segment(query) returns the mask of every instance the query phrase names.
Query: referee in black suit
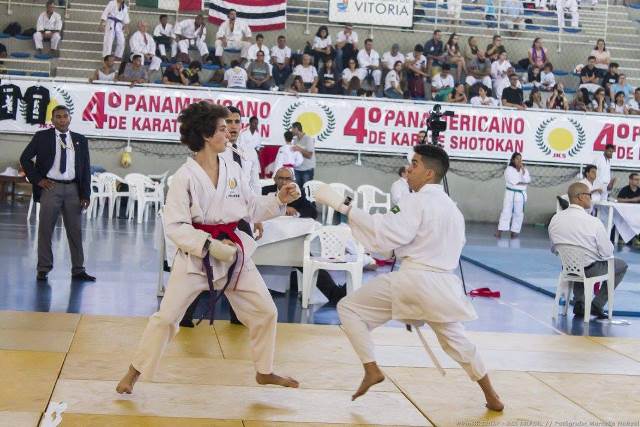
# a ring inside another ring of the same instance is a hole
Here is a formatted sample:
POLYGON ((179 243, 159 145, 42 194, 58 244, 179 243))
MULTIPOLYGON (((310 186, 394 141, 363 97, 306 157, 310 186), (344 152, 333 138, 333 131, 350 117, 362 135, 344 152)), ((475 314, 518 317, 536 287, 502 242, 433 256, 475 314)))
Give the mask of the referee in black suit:
POLYGON ((62 215, 71 254, 72 269, 71 273, 74 280, 93 281, 97 279, 85 272, 81 228, 81 211, 89 206, 91 189, 90 159, 87 140, 83 135, 69 131, 69 127, 71 119, 69 111, 65 106, 56 106, 52 112, 53 128, 37 132, 21 155, 20 162, 29 180, 32 184, 34 201, 40 202, 40 209, 38 233, 38 250, 37 281, 46 281, 48 272, 53 268, 52 235, 59 216, 62 215))

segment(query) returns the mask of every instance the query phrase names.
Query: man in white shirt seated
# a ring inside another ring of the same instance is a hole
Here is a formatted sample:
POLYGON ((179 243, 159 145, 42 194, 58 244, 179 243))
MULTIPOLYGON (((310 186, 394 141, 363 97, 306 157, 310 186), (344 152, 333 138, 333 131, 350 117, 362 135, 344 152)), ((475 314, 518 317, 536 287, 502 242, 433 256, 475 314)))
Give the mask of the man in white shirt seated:
POLYGON ((291 58, 292 54, 291 50, 286 43, 286 36, 280 35, 277 39, 277 45, 271 49, 271 56, 272 74, 275 84, 280 87, 281 85, 283 88, 286 81, 292 71, 291 64, 291 58))
POLYGON ((337 34, 336 39, 336 64, 339 71, 343 70, 349 59, 355 59, 358 51, 358 34, 353 29, 351 24, 345 24, 344 29, 337 34))
POLYGON ((450 64, 443 64, 441 68, 441 72, 432 78, 432 96, 435 101, 442 101, 446 100, 449 93, 452 92, 455 85, 453 77, 450 73, 450 64))
POLYGON ((246 88, 248 77, 246 70, 240 66, 239 61, 233 60, 231 63, 231 67, 225 71, 224 76, 223 85, 228 88, 246 88))
POLYGON ((372 79, 376 89, 380 86, 382 74, 380 68, 380 56, 373 48, 373 39, 365 39, 365 48, 359 51, 357 57, 359 67, 357 71, 361 82, 363 82, 367 79, 372 79))
POLYGON ((583 173, 584 178, 580 182, 587 186, 591 195, 591 201, 592 205, 597 203, 601 201, 602 196, 604 189, 604 187, 596 181, 597 175, 597 166, 593 165, 587 165, 584 170, 583 173))
POLYGON ((411 193, 408 185, 407 176, 407 170, 406 166, 401 166, 397 174, 401 177, 395 181, 392 185, 390 191, 391 202, 392 206, 396 206, 399 202, 402 197, 411 193))
MULTIPOLYGON (((252 44, 244 39, 250 39, 252 35, 250 28, 246 22, 237 18, 237 13, 234 9, 230 9, 227 15, 228 19, 221 24, 216 35, 215 48, 215 57, 219 64, 223 65, 222 57, 225 49, 236 49, 241 51, 240 55, 242 59, 247 59, 248 49, 252 44)), ((269 56, 265 55, 266 59, 269 56)))
POLYGON ((59 56, 58 46, 61 39, 62 19, 58 13, 54 11, 55 6, 53 1, 49 0, 46 4, 46 11, 41 13, 37 21, 36 31, 33 35, 34 44, 38 53, 42 53, 43 45, 43 41, 50 41, 51 54, 54 56, 59 56))
POLYGON ((627 106, 629 110, 629 114, 632 115, 640 115, 640 87, 639 87, 635 89, 633 98, 627 101, 627 106))
POLYGON ((131 54, 142 54, 145 63, 149 63, 149 70, 154 71, 159 70, 161 65, 161 59, 155 55, 156 51, 156 44, 153 37, 147 33, 147 27, 145 22, 139 21, 137 25, 138 31, 131 35, 129 42, 131 54))
POLYGON ((153 34, 154 40, 158 48, 158 50, 163 61, 168 62, 168 60, 175 57, 177 53, 177 44, 174 33, 174 28, 172 24, 168 23, 168 16, 165 14, 159 16, 159 23, 155 28, 153 34), (167 50, 169 50, 171 56, 167 56, 167 50))
POLYGON ((250 46, 247 51, 247 57, 248 61, 256 61, 256 55, 259 50, 263 51, 265 55, 265 60, 268 61, 270 57, 270 51, 268 47, 264 43, 264 36, 261 34, 256 34, 256 43, 250 46))
MULTIPOLYGON (((554 215, 549 225, 548 231, 553 248, 557 245, 564 244, 578 246, 587 250, 589 262, 585 267, 585 274, 588 278, 607 273, 607 259, 613 256, 613 245, 603 224, 599 219, 588 214, 587 210, 591 210, 591 192, 586 184, 579 182, 570 185, 568 192, 570 207, 554 215)), ((601 319, 608 318, 603 309, 607 301, 607 284, 603 284, 593 300, 591 306, 591 314, 601 319)), ((573 311, 576 316, 584 316, 584 291, 582 283, 574 283, 574 307, 573 311)), ((615 258, 615 288, 620 284, 628 268, 624 260, 615 258)))
POLYGON ((206 42, 206 26, 203 15, 199 14, 193 19, 186 19, 177 23, 174 29, 174 33, 176 37, 180 53, 188 56, 188 52, 189 48, 195 47, 199 52, 201 56, 201 62, 206 64, 209 51, 206 42))
POLYGON ((404 54, 399 51, 400 47, 398 43, 394 43, 392 46, 390 51, 384 53, 382 57, 382 62, 384 67, 387 71, 393 69, 394 65, 397 61, 405 62, 405 58, 404 54))

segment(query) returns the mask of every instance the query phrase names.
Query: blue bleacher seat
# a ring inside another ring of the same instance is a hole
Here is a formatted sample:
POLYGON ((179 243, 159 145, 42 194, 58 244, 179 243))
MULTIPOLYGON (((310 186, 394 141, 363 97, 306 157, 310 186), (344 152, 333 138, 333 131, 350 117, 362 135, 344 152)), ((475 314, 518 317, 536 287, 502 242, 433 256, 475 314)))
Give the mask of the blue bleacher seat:
POLYGON ((223 86, 219 83, 211 82, 207 82, 203 83, 203 86, 208 87, 221 87, 223 86))
POLYGON ((162 84, 162 80, 155 80, 151 83, 156 84, 162 84))
POLYGON ((415 20, 421 22, 435 23, 435 19, 430 17, 422 16, 418 16, 414 17, 415 20))
POLYGON ((565 27, 564 30, 564 32, 571 33, 578 33, 582 31, 582 29, 581 28, 565 27))
POLYGON ((627 6, 634 9, 640 9, 640 3, 632 3, 628 5, 627 6))
POLYGON ((208 70, 212 70, 214 71, 220 69, 220 66, 216 64, 204 64, 202 67, 203 69, 208 70))
POLYGON ((26 76, 27 74, 25 71, 9 70, 7 74, 9 75, 18 76, 26 76))
POLYGON ((309 9, 309 13, 312 15, 323 15, 327 13, 326 10, 318 9, 309 9))
POLYGON ((482 22, 478 21, 465 21, 465 24, 471 26, 478 26, 482 24, 482 22))
POLYGON ((533 88, 533 84, 527 83, 528 84, 523 84, 522 87, 523 91, 532 90, 533 88))
POLYGON ((535 12, 539 15, 547 17, 553 17, 557 16, 557 13, 554 11, 547 11, 539 10, 535 12))
POLYGON ((565 76, 569 75, 569 72, 565 70, 558 69, 554 69, 553 72, 555 76, 565 76))
POLYGON ((17 51, 19 52, 12 52, 10 55, 11 57, 16 58, 20 58, 25 59, 23 58, 28 58, 32 55, 31 54, 27 52, 23 52, 17 51))
POLYGON ((423 8, 430 9, 434 9, 436 7, 435 2, 422 2, 420 3, 423 8))
POLYGON ((5 33, 0 33, 0 39, 5 39, 10 38, 10 35, 5 33))
POLYGON ((481 6, 467 5, 463 5, 462 8, 462 10, 467 11, 482 11, 485 9, 481 6))
POLYGON ((530 16, 535 14, 536 12, 534 10, 530 9, 525 9, 524 11, 524 15, 526 16, 530 16))
POLYGON ((564 92, 567 94, 574 94, 578 91, 574 88, 565 88, 564 92))
POLYGON ((306 14, 306 9, 302 8, 294 7, 287 7, 287 13, 296 14, 306 14))
POLYGON ((559 28, 556 26, 542 26, 542 28, 544 31, 551 32, 559 32, 559 28))
POLYGON ((528 30, 536 31, 540 30, 540 26, 532 24, 526 24, 525 28, 528 30))
POLYGON ((30 75, 33 77, 50 77, 49 73, 47 72, 32 72, 30 75))
POLYGON ((21 40, 32 40, 32 36, 25 36, 21 34, 19 34, 15 36, 16 39, 21 40))
POLYGON ((497 27, 497 23, 494 21, 487 20, 485 24, 487 28, 495 28, 497 27))
POLYGON ((241 53, 241 51, 240 49, 226 48, 224 50, 225 53, 232 53, 237 54, 241 53))
POLYGON ((51 55, 43 53, 37 54, 39 53, 35 54, 34 53, 34 58, 40 60, 49 60, 53 57, 51 55))

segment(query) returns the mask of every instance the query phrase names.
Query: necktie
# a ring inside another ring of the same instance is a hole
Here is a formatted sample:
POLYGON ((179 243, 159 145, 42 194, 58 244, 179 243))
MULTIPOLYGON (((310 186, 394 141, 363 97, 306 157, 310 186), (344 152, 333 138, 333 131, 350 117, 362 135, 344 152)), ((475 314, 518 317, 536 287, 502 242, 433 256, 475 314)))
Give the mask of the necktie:
POLYGON ((64 146, 61 150, 60 159, 60 167, 59 169, 61 174, 64 174, 66 171, 67 156, 66 143, 66 139, 67 135, 62 133, 59 136, 64 146))
POLYGON ((146 45, 148 41, 147 42, 147 38, 146 33, 143 34, 143 38, 145 45, 146 45))
MULTIPOLYGON (((239 164, 242 168, 242 163, 240 155, 237 152, 233 151, 233 160, 239 164)), ((233 142, 232 147, 235 149, 237 149, 237 144, 233 142)))

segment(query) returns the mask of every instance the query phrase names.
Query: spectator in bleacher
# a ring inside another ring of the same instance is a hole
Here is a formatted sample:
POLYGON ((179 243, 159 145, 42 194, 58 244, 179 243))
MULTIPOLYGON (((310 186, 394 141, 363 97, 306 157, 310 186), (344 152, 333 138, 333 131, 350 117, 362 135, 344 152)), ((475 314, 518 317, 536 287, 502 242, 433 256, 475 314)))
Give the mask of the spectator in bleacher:
POLYGON ((625 92, 620 91, 615 93, 614 100, 610 105, 608 111, 609 113, 620 114, 625 114, 623 115, 629 114, 628 108, 625 102, 625 92))
POLYGON ((604 39, 598 39, 596 45, 589 56, 595 56, 596 60, 595 66, 597 69, 600 77, 604 76, 608 69, 611 57, 610 56, 610 52, 606 50, 606 44, 604 39))
POLYGON ((467 70, 466 85, 471 86, 479 82, 488 87, 492 87, 491 72, 492 65, 482 50, 477 50, 475 57, 468 63, 467 70))
POLYGON ((50 41, 51 54, 54 56, 59 56, 58 45, 61 39, 62 19, 58 13, 54 11, 55 6, 53 0, 48 0, 46 4, 46 11, 42 12, 37 20, 36 31, 33 36, 35 47, 38 53, 42 53, 43 45, 43 41, 50 41))
POLYGON ((539 88, 542 86, 541 79, 541 71, 540 67, 536 66, 531 66, 527 71, 527 82, 533 85, 534 88, 539 88))
POLYGON ((302 64, 297 65, 294 70, 293 73, 294 76, 300 76, 302 79, 305 87, 309 93, 318 93, 318 89, 317 87, 319 79, 318 74, 316 67, 312 64, 312 60, 310 54, 304 54, 302 60, 302 64))
POLYGON ((478 95, 471 98, 470 103, 472 105, 490 106, 491 107, 499 105, 496 99, 488 96, 488 91, 489 91, 488 87, 480 83, 478 86, 478 95))
POLYGON ((635 89, 633 98, 628 100, 627 103, 629 114, 634 115, 640 115, 640 87, 635 89))
POLYGON ((364 49, 360 49, 357 56, 357 61, 359 65, 358 72, 358 76, 361 82, 372 80, 376 89, 380 87, 381 81, 380 58, 379 54, 373 48, 373 39, 366 39, 364 43, 364 49))
POLYGON ((152 36, 147 33, 147 27, 145 22, 139 21, 137 24, 138 31, 131 35, 129 42, 130 51, 133 53, 137 53, 142 54, 145 62, 149 63, 149 71, 156 71, 160 69, 161 63, 161 59, 156 54, 156 44, 152 36))
POLYGON ((636 173, 630 173, 629 178, 628 185, 624 187, 620 190, 618 194, 617 201, 621 203, 640 203, 640 175, 636 173))
POLYGON ((465 91, 465 86, 463 83, 459 83, 454 87, 454 91, 449 93, 447 98, 447 102, 454 103, 458 103, 467 104, 467 97, 465 91))
POLYGON ((7 58, 8 54, 7 53, 7 49, 5 45, 1 43, 0 44, 0 59, 3 58, 7 58))
POLYGON ((342 92, 340 83, 341 75, 338 71, 333 58, 328 57, 322 65, 319 74, 319 93, 326 94, 338 94, 342 92))
POLYGON ((601 87, 595 91, 593 99, 591 105, 591 110, 594 112, 598 112, 603 113, 607 112, 607 103, 606 96, 604 88, 601 87))
POLYGON ((570 104, 568 99, 564 91, 564 87, 562 83, 558 82, 553 88, 550 98, 547 101, 547 107, 548 109, 568 111, 570 104))
POLYGON ((512 30, 510 35, 515 37, 523 25, 524 23, 524 9, 522 0, 502 0, 502 18, 506 24, 508 28, 512 30))
POLYGON ((549 62, 548 51, 542 44, 542 40, 539 36, 533 40, 532 46, 528 53, 528 68, 535 66, 537 66, 541 69, 549 62))
POLYGON ((248 76, 246 70, 240 66, 239 60, 231 60, 231 67, 225 71, 224 76, 223 85, 228 88, 246 88, 247 84, 248 76))
POLYGON ((492 63, 491 72, 492 81, 493 89, 493 93, 495 94, 496 98, 501 99, 503 89, 509 85, 509 71, 512 67, 511 63, 507 59, 507 55, 506 50, 499 55, 499 59, 492 63))
POLYGON ((598 89, 602 88, 599 82, 597 69, 595 67, 595 62, 596 60, 594 56, 589 56, 587 65, 583 67, 580 73, 580 79, 581 83, 579 87, 587 89, 591 93, 595 93, 598 89))
POLYGON ((508 107, 512 107, 521 110, 525 110, 526 106, 524 103, 524 97, 523 90, 518 87, 519 79, 516 73, 512 73, 509 77, 510 86, 503 89, 501 95, 501 101, 503 106, 508 107))
POLYGON ((114 65, 114 55, 108 55, 103 58, 103 63, 102 67, 95 70, 93 74, 89 79, 89 82, 92 83, 95 81, 99 81, 114 82, 117 80, 117 71, 114 65))
POLYGON ((495 28, 496 26, 495 22, 496 20, 496 15, 494 3, 494 0, 486 0, 485 3, 485 7, 484 11, 485 15, 485 21, 487 21, 487 26, 490 28, 495 28))
MULTIPOLYGON (((341 77, 342 86, 345 92, 348 90, 349 85, 353 78, 358 78, 357 75, 357 60, 354 58, 350 58, 347 63, 347 67, 342 70, 341 77)), ((359 89, 359 84, 358 87, 359 89)))
POLYGON ((456 72, 455 81, 460 83, 461 77, 463 72, 466 73, 466 64, 459 45, 459 38, 456 33, 452 33, 449 38, 445 46, 446 48, 446 62, 452 66, 456 66, 456 72))
POLYGON ((625 96, 625 100, 631 98, 634 89, 626 80, 626 74, 620 74, 618 83, 613 84, 611 87, 611 96, 613 99, 613 94, 617 94, 619 92, 623 92, 625 96))
POLYGON ((426 72, 427 76, 431 78, 431 70, 432 66, 441 66, 445 61, 446 53, 444 49, 444 45, 441 39, 442 36, 441 31, 436 29, 433 33, 432 39, 431 39, 425 43, 423 51, 427 59, 426 72))
POLYGON ((446 5, 447 3, 447 15, 449 18, 449 25, 458 25, 459 23, 462 7, 462 0, 447 0, 446 5))
POLYGON ((162 80, 162 83, 166 85, 188 85, 189 81, 183 73, 183 66, 182 62, 178 62, 170 65, 165 69, 162 80))
POLYGON ((199 73, 202 69, 202 65, 200 61, 192 61, 189 65, 187 69, 183 69, 182 74, 187 80, 189 86, 201 86, 200 82, 199 73))
POLYGON ((174 29, 172 24, 168 23, 168 19, 167 15, 163 14, 159 16, 159 22, 156 26, 153 33, 154 40, 156 43, 161 58, 164 62, 168 62, 177 55, 177 45, 176 38, 174 34, 174 29), (170 56, 166 55, 168 50, 170 52, 170 56))
POLYGON ((255 61, 257 57, 257 52, 261 51, 264 53, 265 61, 271 57, 269 48, 264 44, 264 38, 263 34, 257 34, 255 40, 257 41, 249 47, 247 51, 247 61, 255 61))
POLYGON ((189 64, 190 61, 188 49, 193 48, 197 49, 201 56, 201 60, 204 64, 207 61, 209 52, 206 42, 206 24, 202 14, 198 14, 194 19, 185 19, 179 22, 175 26, 174 31, 177 41, 179 51, 181 56, 180 60, 189 64))
POLYGON ((237 12, 233 9, 229 9, 227 16, 228 19, 221 24, 216 34, 215 49, 215 57, 219 65, 223 65, 222 59, 225 48, 235 49, 240 50, 241 58, 247 59, 247 51, 251 44, 248 40, 253 36, 249 26, 244 20, 237 19, 237 12))
POLYGON ((303 82, 302 77, 298 76, 294 76, 290 86, 286 89, 286 92, 293 93, 297 94, 308 93, 308 91, 303 82))
POLYGON ((607 83, 610 87, 615 84, 618 83, 620 75, 618 71, 619 67, 618 63, 614 62, 610 63, 607 71, 602 78, 600 85, 606 88, 607 83))
POLYGON ((546 91, 552 91, 556 83, 555 76, 553 72, 553 65, 550 63, 546 63, 540 75, 541 90, 546 91))
POLYGON ((411 98, 425 99, 425 81, 430 77, 427 73, 427 66, 428 60, 423 54, 423 46, 419 44, 415 44, 413 52, 407 54, 405 60, 405 66, 407 69, 407 86, 409 94, 411 98))
POLYGON ((399 43, 394 43, 392 46, 390 51, 384 53, 382 57, 382 64, 385 70, 389 71, 395 68, 395 64, 399 61, 404 64, 405 60, 404 54, 399 51, 400 47, 399 43))
POLYGON ((585 112, 590 111, 589 100, 589 93, 584 89, 580 89, 576 91, 576 92, 570 106, 570 111, 580 111, 585 112))
POLYGON ((578 0, 556 0, 556 9, 559 29, 562 30, 565 26, 565 14, 567 10, 571 15, 571 27, 578 28, 579 26, 578 0))
POLYGON ((303 162, 295 168, 295 178, 301 190, 306 182, 314 179, 314 172, 316 163, 315 152, 315 146, 313 138, 304 133, 302 125, 300 122, 294 122, 290 130, 294 134, 294 138, 292 150, 301 153, 303 157, 303 162))
POLYGON ((265 62, 265 52, 260 50, 256 54, 256 59, 250 63, 247 69, 248 80, 247 85, 248 89, 270 90, 273 84, 269 64, 265 62))
POLYGON ((544 109, 545 107, 542 98, 542 94, 539 88, 535 87, 529 92, 529 99, 525 103, 526 108, 544 109))
POLYGON ((351 24, 345 24, 344 29, 337 34, 336 41, 336 61, 338 69, 341 70, 345 68, 344 65, 351 58, 356 58, 358 49, 358 34, 353 29, 351 24))
POLYGON ((111 0, 105 8, 101 16, 101 20, 99 30, 104 31, 103 46, 103 57, 113 53, 118 61, 122 60, 125 47, 125 36, 128 32, 128 26, 130 21, 128 11, 128 7, 125 0, 111 0), (114 39, 116 43, 115 52, 112 50, 114 39))
POLYGON ((135 53, 131 55, 131 62, 127 63, 122 73, 118 76, 118 80, 123 82, 127 82, 131 83, 131 86, 138 84, 149 83, 149 79, 148 72, 147 68, 143 65, 143 58, 141 54, 135 53))
POLYGON ((467 65, 476 58, 479 50, 478 43, 476 37, 472 36, 467 39, 467 43, 462 49, 462 54, 464 58, 467 65))
POLYGON ((350 81, 345 90, 345 94, 349 96, 360 96, 361 88, 360 83, 360 79, 356 76, 354 76, 350 81))
POLYGON ((404 98, 404 93, 402 89, 403 78, 402 76, 403 62, 399 60, 395 62, 393 69, 389 71, 385 77, 384 93, 386 97, 396 99, 400 99, 404 98))
POLYGON ((329 58, 334 58, 335 56, 334 48, 333 48, 331 36, 329 34, 327 26, 323 25, 319 27, 314 38, 310 53, 314 56, 314 64, 316 68, 319 68, 320 62, 324 62, 329 58))
POLYGON ((272 73, 274 84, 282 88, 292 71, 291 64, 291 55, 292 57, 291 49, 286 44, 286 36, 280 35, 277 39, 277 45, 271 49, 271 57, 272 73))
POLYGON ((454 89, 455 83, 453 78, 450 72, 450 65, 445 63, 441 68, 441 72, 432 78, 432 96, 434 100, 442 102, 447 100, 448 96, 454 89))
POLYGON ((507 51, 502 44, 502 39, 500 35, 496 34, 492 37, 492 42, 488 45, 485 53, 488 58, 493 62, 497 61, 502 53, 507 51))

